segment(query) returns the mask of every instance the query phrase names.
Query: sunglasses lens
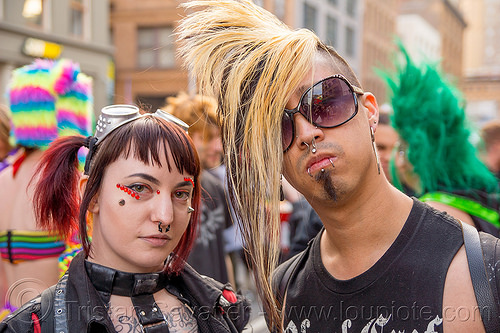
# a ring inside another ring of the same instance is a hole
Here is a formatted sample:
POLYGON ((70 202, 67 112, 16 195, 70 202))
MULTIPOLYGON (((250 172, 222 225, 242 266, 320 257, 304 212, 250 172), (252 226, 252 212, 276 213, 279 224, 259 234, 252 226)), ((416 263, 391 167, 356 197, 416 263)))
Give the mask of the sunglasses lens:
POLYGON ((285 150, 289 147, 292 142, 293 138, 293 125, 291 117, 286 113, 285 113, 282 118, 282 142, 283 150, 285 150))
POLYGON ((316 125, 322 127, 334 127, 344 123, 354 115, 355 111, 355 103, 352 91, 347 83, 343 80, 339 78, 333 77, 317 83, 304 96, 301 102, 300 113, 316 125))

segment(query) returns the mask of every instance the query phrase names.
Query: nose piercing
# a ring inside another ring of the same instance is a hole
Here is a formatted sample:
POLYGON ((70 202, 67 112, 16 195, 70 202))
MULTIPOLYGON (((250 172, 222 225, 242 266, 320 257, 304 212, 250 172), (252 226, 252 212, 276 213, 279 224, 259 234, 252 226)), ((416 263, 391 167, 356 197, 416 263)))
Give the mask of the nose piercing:
POLYGON ((308 146, 310 145, 305 142, 301 142, 304 144, 309 148, 307 149, 311 148, 308 146))
POLYGON ((190 213, 194 212, 195 209, 190 206, 189 206, 187 210, 188 213, 190 213))
POLYGON ((125 205, 125 201, 126 200, 122 199, 118 202, 120 206, 124 206, 125 205))
POLYGON ((313 137, 311 144, 313 148, 312 148, 311 152, 314 154, 315 154, 317 150, 315 145, 315 141, 313 137))
MULTIPOLYGON (((164 231, 163 230, 161 226, 162 222, 160 221, 158 225, 158 229, 160 233, 164 231)), ((165 229, 165 233, 167 233, 170 229, 170 223, 165 229)))

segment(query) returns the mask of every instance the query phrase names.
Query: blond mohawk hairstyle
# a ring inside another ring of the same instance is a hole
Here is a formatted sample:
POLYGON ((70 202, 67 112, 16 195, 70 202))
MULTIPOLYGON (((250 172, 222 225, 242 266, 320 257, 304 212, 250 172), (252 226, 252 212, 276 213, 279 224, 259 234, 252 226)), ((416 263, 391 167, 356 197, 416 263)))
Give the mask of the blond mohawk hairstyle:
POLYGON ((218 113, 221 122, 230 197, 240 224, 259 293, 271 327, 282 327, 279 312, 282 304, 277 304, 270 285, 271 274, 276 265, 279 252, 279 190, 283 156, 281 140, 281 123, 284 107, 291 94, 311 67, 318 49, 327 49, 311 31, 303 29, 293 31, 267 11, 247 0, 236 1, 222 0, 202 0, 188 2, 182 5, 190 14, 180 22, 176 32, 180 45, 179 54, 187 68, 196 79, 201 93, 215 97, 218 102, 218 113))

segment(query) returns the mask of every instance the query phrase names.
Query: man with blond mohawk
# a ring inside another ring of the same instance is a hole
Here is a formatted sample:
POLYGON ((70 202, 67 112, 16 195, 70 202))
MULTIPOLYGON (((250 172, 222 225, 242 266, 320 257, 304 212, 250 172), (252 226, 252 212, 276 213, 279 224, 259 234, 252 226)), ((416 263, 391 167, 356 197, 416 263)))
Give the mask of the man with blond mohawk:
MULTIPOLYGON (((469 271, 460 222, 398 191, 387 180, 379 164, 374 139, 379 113, 375 96, 363 90, 353 71, 344 59, 307 29, 291 30, 271 14, 249 1, 205 0, 184 3, 190 14, 181 21, 177 32, 181 55, 187 67, 196 78, 202 93, 215 96, 218 100, 231 200, 240 221, 271 331, 292 332, 485 332, 480 312, 485 313, 487 332, 498 318, 493 315, 494 307, 478 308, 469 271), (306 198, 322 220, 324 228, 302 253, 286 262, 274 272, 272 289, 270 279, 278 251, 280 182, 282 175, 306 198)), ((481 234, 485 254, 495 252, 497 238, 481 234)), ((489 267, 488 274, 496 273, 489 267)))

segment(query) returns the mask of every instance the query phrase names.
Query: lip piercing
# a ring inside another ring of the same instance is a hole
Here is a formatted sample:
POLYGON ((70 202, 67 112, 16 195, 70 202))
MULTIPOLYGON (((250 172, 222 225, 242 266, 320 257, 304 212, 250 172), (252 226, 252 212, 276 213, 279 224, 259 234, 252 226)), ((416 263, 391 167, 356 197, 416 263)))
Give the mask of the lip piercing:
POLYGON ((122 199, 118 202, 120 206, 124 206, 125 205, 125 201, 126 200, 122 199))
POLYGON ((190 206, 188 206, 187 212, 190 213, 194 212, 196 210, 190 206))
MULTIPOLYGON (((334 169, 335 167, 331 159, 329 157, 328 159, 331 164, 334 169)), ((310 168, 307 169, 307 173, 308 173, 310 177, 313 177, 311 173, 310 172, 310 168)), ((325 170, 323 167, 320 171, 324 173, 325 171, 325 170)))

